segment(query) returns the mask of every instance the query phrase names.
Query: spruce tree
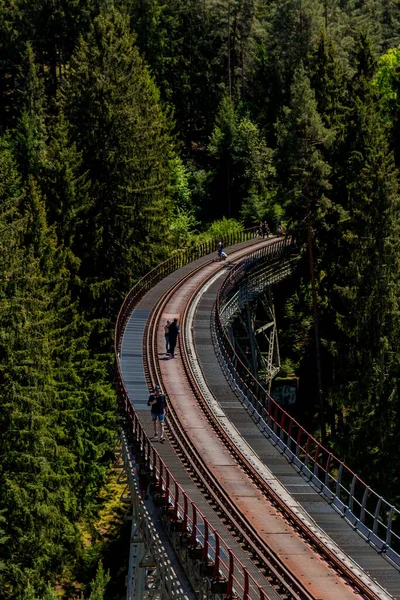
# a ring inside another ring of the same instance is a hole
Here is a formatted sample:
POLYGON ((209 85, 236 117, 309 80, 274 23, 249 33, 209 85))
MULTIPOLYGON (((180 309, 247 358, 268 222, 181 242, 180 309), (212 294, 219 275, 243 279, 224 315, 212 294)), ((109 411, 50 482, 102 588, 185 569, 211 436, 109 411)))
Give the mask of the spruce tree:
POLYGON ((387 472, 387 459, 398 445, 397 431, 387 424, 396 421, 398 408, 399 336, 399 294, 398 290, 400 239, 400 207, 397 174, 387 140, 387 130, 380 114, 380 107, 372 84, 373 60, 367 40, 362 37, 357 55, 358 67, 352 82, 351 96, 351 111, 342 145, 341 186, 336 193, 346 192, 345 208, 349 216, 340 227, 340 244, 334 266, 336 284, 333 289, 332 303, 335 308, 338 330, 335 386, 345 411, 345 422, 350 429, 348 451, 352 461, 362 465, 367 451, 374 464, 368 463, 368 467, 377 475, 379 490, 384 488, 391 493, 399 493, 398 484, 387 472))
POLYGON ((45 226, 39 193, 34 183, 23 191, 9 144, 2 139, 0 151, 1 172, 0 191, 0 231, 2 283, 0 289, 0 355, 1 359, 0 382, 1 409, 0 414, 0 452, 2 456, 2 476, 0 480, 0 509, 6 520, 5 534, 8 538, 7 545, 0 547, 1 558, 6 566, 0 575, 5 598, 12 598, 24 589, 28 581, 40 587, 45 576, 61 568, 76 540, 76 531, 65 508, 70 502, 70 475, 73 470, 72 452, 58 443, 56 429, 58 397, 51 353, 51 345, 54 316, 47 276, 43 271, 45 256, 45 232, 39 232, 45 226))
POLYGON ((44 122, 45 118, 45 99, 43 83, 40 77, 38 67, 35 61, 35 56, 31 44, 27 43, 22 56, 21 64, 16 79, 17 92, 15 102, 18 111, 17 116, 16 130, 14 136, 15 152, 22 175, 26 178, 30 175, 38 175, 40 167, 41 156, 44 149, 46 131, 44 122))
MULTIPOLYGON (((255 219, 266 218, 268 214, 272 213, 274 200, 274 182, 275 170, 272 162, 273 152, 267 146, 256 124, 252 122, 248 114, 235 107, 234 102, 227 94, 222 101, 217 115, 214 129, 209 141, 208 150, 214 165, 214 206, 207 209, 215 216, 238 217, 240 213, 246 219, 255 219)), ((249 223, 254 224, 254 220, 249 223)))
POLYGON ((81 39, 71 62, 70 75, 65 87, 64 100, 65 113, 71 125, 71 137, 81 155, 91 183, 84 225, 76 231, 75 253, 82 260, 80 276, 90 283, 84 309, 111 321, 105 326, 111 328, 121 299, 136 278, 147 270, 156 256, 160 245, 167 246, 168 236, 164 225, 169 213, 169 178, 168 155, 170 147, 166 131, 167 125, 159 104, 157 91, 139 54, 126 17, 112 7, 95 18, 87 40, 81 39))
POLYGON ((323 217, 330 208, 330 203, 325 193, 330 189, 329 177, 331 170, 324 157, 324 151, 333 141, 334 133, 325 127, 318 112, 314 93, 302 64, 296 72, 291 89, 291 99, 290 106, 285 108, 282 118, 278 121, 276 126, 278 146, 277 150, 278 170, 278 176, 285 188, 287 215, 294 225, 303 223, 309 210, 311 215, 313 227, 319 228, 323 223, 323 217))

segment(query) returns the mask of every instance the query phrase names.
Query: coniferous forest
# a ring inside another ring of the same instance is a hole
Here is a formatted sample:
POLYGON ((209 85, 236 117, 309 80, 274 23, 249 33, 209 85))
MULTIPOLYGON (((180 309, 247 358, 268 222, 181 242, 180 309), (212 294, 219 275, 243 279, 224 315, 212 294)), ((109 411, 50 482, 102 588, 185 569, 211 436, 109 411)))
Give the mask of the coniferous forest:
MULTIPOLYGON (((296 417, 320 437, 318 410, 313 309, 307 241, 311 232, 320 343, 320 373, 327 431, 326 444, 386 499, 399 503, 400 417, 400 8, 397 0, 49 0, 0 0, 0 599, 8 600, 55 599, 67 575, 80 560, 85 543, 81 524, 92 519, 111 464, 118 433, 112 359, 113 330, 119 307, 130 287, 153 266, 183 246, 236 227, 249 227, 266 218, 274 232, 279 220, 304 245, 302 260, 294 278, 278 288, 276 296, 284 374, 300 376, 300 391, 296 417)), ((107 576, 100 567, 90 598, 100 599, 107 576)))

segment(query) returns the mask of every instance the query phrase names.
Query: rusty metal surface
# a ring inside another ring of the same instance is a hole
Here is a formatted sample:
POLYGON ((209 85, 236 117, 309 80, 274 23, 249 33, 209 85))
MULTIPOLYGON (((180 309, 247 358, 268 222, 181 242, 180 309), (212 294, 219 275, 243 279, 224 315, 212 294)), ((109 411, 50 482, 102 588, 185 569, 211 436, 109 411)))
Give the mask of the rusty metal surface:
POLYGON ((333 540, 348 555, 369 575, 391 594, 395 598, 400 598, 400 572, 362 539, 327 502, 289 463, 261 432, 232 391, 221 370, 215 367, 216 361, 210 327, 211 311, 220 283, 217 282, 209 288, 200 301, 194 322, 194 336, 196 344, 196 353, 208 385, 220 403, 224 411, 243 437, 249 443, 279 481, 283 484, 297 502, 310 514, 312 518, 333 540))
MULTIPOLYGON (((259 533, 260 537, 280 558, 290 571, 298 577, 309 592, 311 597, 329 600, 360 597, 344 579, 338 576, 337 572, 322 559, 282 516, 276 508, 254 484, 235 459, 215 432, 194 394, 185 374, 178 349, 178 359, 172 359, 165 356, 165 345, 163 329, 160 325, 157 338, 159 367, 164 385, 174 409, 184 430, 190 437, 191 443, 201 456, 217 482, 221 483, 228 496, 235 499, 235 503, 239 510, 259 533)), ((140 342, 140 331, 144 323, 136 324, 132 323, 133 340, 128 326, 121 351, 121 358, 124 377, 131 383, 133 395, 138 382, 143 383, 144 372, 139 368, 137 346, 140 342)), ((202 280, 221 268, 227 268, 227 264, 213 263, 206 267, 193 279, 181 286, 164 308, 161 325, 167 318, 180 317, 188 298, 202 280)), ((153 290, 147 294, 138 309, 143 311, 142 316, 151 308, 162 289, 167 289, 170 282, 164 281, 158 290, 153 290)), ((161 451, 168 456, 169 464, 179 460, 171 451, 166 443, 161 451)), ((142 396, 137 407, 140 411, 144 404, 142 396)))

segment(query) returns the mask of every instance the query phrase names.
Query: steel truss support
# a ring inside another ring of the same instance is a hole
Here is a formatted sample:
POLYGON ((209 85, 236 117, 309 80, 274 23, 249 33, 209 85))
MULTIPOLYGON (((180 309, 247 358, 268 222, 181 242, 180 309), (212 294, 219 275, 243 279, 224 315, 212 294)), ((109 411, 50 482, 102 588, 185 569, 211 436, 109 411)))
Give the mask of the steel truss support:
POLYGON ((121 472, 121 478, 126 473, 127 481, 127 487, 123 493, 123 499, 129 500, 128 508, 125 518, 132 521, 127 582, 127 591, 126 600, 191 600, 192 596, 188 591, 186 582, 182 581, 176 561, 170 555, 175 553, 165 537, 164 525, 160 525, 157 510, 149 497, 146 501, 141 500, 134 458, 129 450, 125 434, 121 433, 121 439, 122 457, 125 470, 121 472))
POLYGON ((249 299, 245 304, 241 312, 237 313, 235 321, 229 326, 236 331, 232 335, 236 349, 252 372, 254 376, 267 384, 268 391, 270 391, 272 380, 278 373, 280 369, 280 358, 277 327, 271 287, 267 286, 256 298, 249 299))

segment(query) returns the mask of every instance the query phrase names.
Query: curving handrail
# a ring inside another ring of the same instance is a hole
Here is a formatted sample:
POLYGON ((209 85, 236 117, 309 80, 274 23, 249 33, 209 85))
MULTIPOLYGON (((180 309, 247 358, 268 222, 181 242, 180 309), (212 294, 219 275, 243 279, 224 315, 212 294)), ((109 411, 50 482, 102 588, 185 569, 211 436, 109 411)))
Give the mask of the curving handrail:
POLYGON ((267 391, 248 369, 236 352, 230 340, 221 317, 233 291, 247 275, 249 268, 263 260, 265 265, 271 264, 279 254, 283 257, 292 251, 293 245, 290 240, 280 240, 251 254, 231 270, 218 292, 215 308, 215 336, 219 346, 220 360, 235 389, 248 409, 254 416, 262 430, 280 450, 297 468, 324 496, 341 515, 370 543, 386 556, 395 566, 400 567, 400 556, 397 551, 400 547, 400 535, 394 531, 395 523, 399 524, 400 511, 373 490, 339 459, 328 450, 313 436, 308 432, 269 395, 267 391))
POLYGON ((153 489, 156 504, 163 508, 173 524, 173 530, 177 531, 183 537, 189 553, 199 560, 203 566, 208 568, 208 575, 211 580, 211 585, 218 589, 222 586, 224 594, 230 594, 234 591, 241 600, 269 600, 269 596, 249 573, 247 567, 236 557, 231 549, 194 502, 190 498, 178 482, 150 441, 131 403, 127 403, 125 415, 129 417, 132 430, 127 432, 130 436, 131 451, 136 457, 136 461, 140 463, 142 472, 146 472, 153 489))
MULTIPOLYGON (((152 269, 134 285, 125 298, 118 314, 115 328, 114 343, 115 356, 117 360, 123 333, 127 321, 134 307, 138 304, 142 297, 160 281, 169 274, 195 260, 203 257, 217 250, 218 246, 218 240, 214 239, 202 243, 197 245, 180 250, 172 256, 152 269)), ((236 244, 251 239, 257 235, 258 227, 253 227, 244 230, 229 234, 221 239, 225 246, 236 244)))

